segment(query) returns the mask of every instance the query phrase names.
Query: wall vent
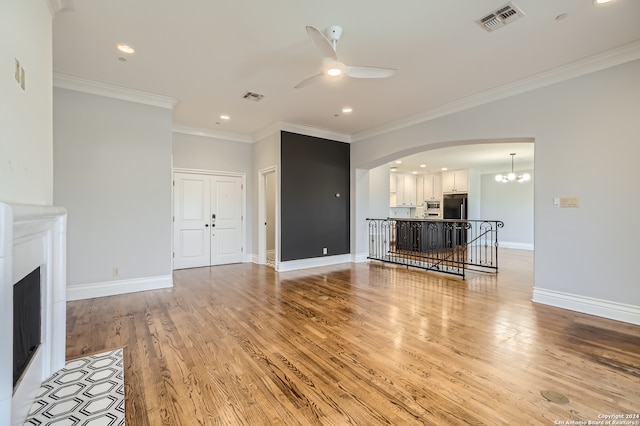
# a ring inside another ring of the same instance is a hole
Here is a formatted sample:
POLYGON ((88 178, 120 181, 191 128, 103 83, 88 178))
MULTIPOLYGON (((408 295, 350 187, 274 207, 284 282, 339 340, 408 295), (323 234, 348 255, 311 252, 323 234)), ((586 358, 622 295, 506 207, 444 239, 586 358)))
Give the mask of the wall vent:
POLYGON ((264 95, 253 92, 247 91, 243 96, 244 99, 252 101, 257 102, 263 99, 264 97, 264 95))
POLYGON ((510 2, 476 21, 479 25, 489 32, 491 32, 504 26, 524 16, 524 13, 516 6, 510 2))

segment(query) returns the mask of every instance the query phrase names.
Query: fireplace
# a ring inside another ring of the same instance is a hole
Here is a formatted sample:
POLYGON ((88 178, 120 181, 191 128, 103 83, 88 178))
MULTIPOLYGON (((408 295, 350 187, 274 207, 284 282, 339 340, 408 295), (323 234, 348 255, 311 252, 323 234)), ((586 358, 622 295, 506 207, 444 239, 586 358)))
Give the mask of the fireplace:
POLYGON ((66 211, 62 208, 51 206, 37 206, 0 203, 0 337, 2 344, 0 348, 0 425, 22 425, 42 382, 65 365, 66 300, 66 211), (27 322, 20 327, 32 328, 35 339, 25 344, 28 360, 22 360, 22 355, 14 353, 13 341, 14 333, 14 314, 21 314, 28 310, 30 319, 17 318, 27 322), (14 295, 22 293, 22 282, 38 279, 39 285, 31 285, 27 293, 31 293, 29 308, 22 307, 14 309, 14 295), (18 376, 14 380, 14 360, 23 365, 18 376), (34 304, 34 299, 39 299, 39 304, 34 304))
POLYGON ((19 281, 13 287, 13 387, 15 388, 36 352, 41 343, 41 284, 40 267, 38 267, 19 281))

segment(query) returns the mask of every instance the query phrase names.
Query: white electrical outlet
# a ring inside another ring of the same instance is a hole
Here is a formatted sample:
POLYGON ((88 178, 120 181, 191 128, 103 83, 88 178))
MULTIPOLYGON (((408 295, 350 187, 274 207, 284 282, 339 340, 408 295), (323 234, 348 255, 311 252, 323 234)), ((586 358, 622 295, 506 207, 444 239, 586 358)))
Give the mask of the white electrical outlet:
POLYGON ((324 255, 326 255, 328 253, 328 249, 326 247, 322 249, 324 255))
POLYGON ((113 267, 112 271, 112 275, 115 277, 120 276, 120 271, 119 267, 113 267))

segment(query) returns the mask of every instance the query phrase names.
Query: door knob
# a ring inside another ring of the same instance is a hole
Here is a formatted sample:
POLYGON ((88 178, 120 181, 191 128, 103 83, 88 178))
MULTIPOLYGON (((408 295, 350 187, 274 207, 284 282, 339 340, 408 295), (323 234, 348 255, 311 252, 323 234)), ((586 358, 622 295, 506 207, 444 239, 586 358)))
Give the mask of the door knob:
POLYGON ((205 223, 205 227, 208 227, 210 225, 206 224, 205 223))
POLYGON ((215 227, 215 224, 211 224, 211 227, 215 227))

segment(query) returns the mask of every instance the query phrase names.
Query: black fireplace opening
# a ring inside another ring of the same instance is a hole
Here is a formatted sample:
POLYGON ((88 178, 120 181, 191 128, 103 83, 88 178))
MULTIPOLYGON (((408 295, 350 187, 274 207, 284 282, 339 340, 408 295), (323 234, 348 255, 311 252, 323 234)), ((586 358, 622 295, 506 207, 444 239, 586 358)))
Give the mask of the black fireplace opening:
POLYGON ((13 286, 13 384, 14 388, 22 376, 35 352, 38 347, 41 343, 41 279, 40 266, 13 286))

